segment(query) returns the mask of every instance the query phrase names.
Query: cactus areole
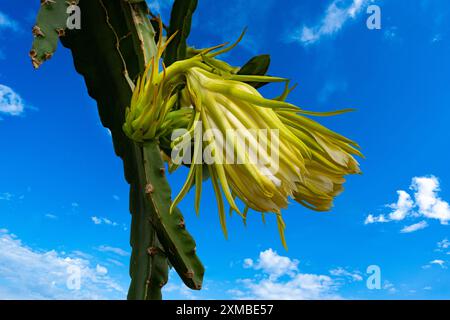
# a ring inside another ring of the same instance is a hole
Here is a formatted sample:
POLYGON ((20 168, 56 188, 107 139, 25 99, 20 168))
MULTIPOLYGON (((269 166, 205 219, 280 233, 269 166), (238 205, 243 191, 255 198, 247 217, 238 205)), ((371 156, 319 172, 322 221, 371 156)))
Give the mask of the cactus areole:
POLYGON ((288 207, 289 200, 293 199, 307 208, 317 211, 329 211, 334 199, 342 190, 346 175, 359 173, 359 166, 354 156, 362 156, 356 143, 322 126, 310 117, 338 115, 350 110, 322 113, 307 111, 286 101, 292 89, 287 79, 266 75, 271 57, 264 55, 255 57, 242 67, 234 67, 219 59, 220 55, 234 49, 245 33, 232 45, 223 45, 201 50, 188 47, 186 42, 197 0, 175 0, 169 26, 163 26, 161 19, 151 14, 144 0, 81 0, 77 1, 53 0, 42 1, 36 24, 32 30, 35 39, 30 56, 35 69, 54 54, 59 38, 72 52, 76 69, 85 78, 89 93, 97 102, 102 123, 111 130, 116 152, 124 161, 125 177, 130 184, 131 238, 132 254, 130 264, 131 282, 128 299, 162 299, 161 288, 167 283, 169 262, 189 288, 197 290, 202 288, 204 268, 197 255, 196 244, 186 228, 185 220, 177 206, 195 185, 195 211, 199 213, 203 182, 210 177, 217 201, 217 210, 223 233, 227 236, 225 207, 238 214, 245 223, 250 212, 275 215, 283 245, 287 248, 282 210, 288 207), (171 172, 185 163, 189 168, 184 185, 174 199, 164 170, 167 163, 171 172), (285 88, 278 98, 266 98, 257 89, 267 83, 284 82, 285 88), (67 28, 68 6, 78 6, 82 16, 81 28, 75 31, 67 28))

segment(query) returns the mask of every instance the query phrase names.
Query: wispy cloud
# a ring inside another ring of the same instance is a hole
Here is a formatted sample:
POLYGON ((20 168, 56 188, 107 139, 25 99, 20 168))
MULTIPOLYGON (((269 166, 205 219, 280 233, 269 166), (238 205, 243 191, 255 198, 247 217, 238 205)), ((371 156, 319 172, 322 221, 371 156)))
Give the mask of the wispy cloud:
POLYGON ((97 274, 102 275, 106 275, 108 273, 108 269, 105 267, 101 265, 97 264, 95 269, 97 274))
POLYGON ((386 223, 390 221, 383 215, 380 215, 376 216, 371 214, 369 214, 366 218, 364 222, 364 224, 368 224, 379 223, 386 223))
POLYGON ((91 268, 90 261, 76 256, 65 255, 54 250, 50 251, 44 251, 33 249, 23 244, 17 237, 5 230, 0 230, 0 299, 118 299, 124 298, 126 293, 122 287, 105 272, 105 268, 100 265, 91 268), (71 286, 71 278, 75 273, 80 275, 80 286, 71 286))
POLYGON ((446 262, 444 260, 438 259, 436 259, 429 262, 429 263, 421 267, 424 269, 429 269, 433 266, 438 266, 442 268, 443 269, 447 269, 446 262))
POLYGON ((109 219, 104 217, 100 217, 92 216, 91 219, 94 224, 99 225, 105 224, 106 225, 116 226, 120 225, 118 223, 113 221, 109 219))
POLYGON ((445 263, 443 260, 442 260, 437 259, 430 262, 430 264, 433 264, 438 265, 442 267, 444 267, 445 263))
POLYGON ((367 0, 334 0, 327 8, 323 16, 318 24, 313 26, 304 26, 293 36, 292 40, 299 41, 304 45, 310 45, 316 43, 324 37, 327 36, 331 36, 341 30, 348 21, 356 18, 362 11, 369 1, 367 0))
POLYGON ((124 267, 125 265, 121 262, 117 260, 109 258, 108 257, 107 261, 112 264, 119 267, 124 267))
POLYGON ((396 293, 397 291, 396 286, 395 288, 394 284, 387 280, 386 279, 383 283, 383 290, 385 290, 392 294, 396 293))
POLYGON ((120 256, 125 256, 125 257, 130 255, 130 253, 120 248, 113 247, 105 245, 102 245, 97 248, 96 249, 101 252, 104 252, 113 253, 120 256))
POLYGON ((11 116, 18 116, 24 113, 25 108, 25 104, 22 98, 11 88, 5 85, 0 84, 0 115, 4 114, 11 116))
MULTIPOLYGON (((440 190, 440 186, 439 179, 434 176, 413 177, 410 188, 413 193, 413 198, 407 191, 401 190, 397 191, 398 197, 397 202, 386 206, 392 210, 388 215, 383 214, 376 216, 371 214, 366 217, 365 224, 380 223, 394 221, 404 221, 405 219, 430 219, 439 220, 442 225, 447 225, 450 220, 450 206, 448 202, 441 199, 438 194, 440 190)), ((424 228, 428 226, 427 222, 424 220, 423 221, 404 227, 401 232, 406 233, 416 231, 424 228)))
POLYGON ((428 223, 426 221, 422 221, 408 226, 406 226, 399 232, 404 233, 411 233, 419 230, 424 229, 428 227, 428 223))
POLYGON ((356 271, 348 271, 347 269, 340 267, 330 270, 330 274, 333 276, 337 277, 341 277, 348 278, 353 281, 358 281, 358 282, 363 280, 363 278, 360 272, 356 271))
POLYGON ((17 22, 16 21, 5 14, 1 12, 0 13, 0 30, 4 29, 8 29, 13 31, 17 31, 19 30, 19 26, 17 22))

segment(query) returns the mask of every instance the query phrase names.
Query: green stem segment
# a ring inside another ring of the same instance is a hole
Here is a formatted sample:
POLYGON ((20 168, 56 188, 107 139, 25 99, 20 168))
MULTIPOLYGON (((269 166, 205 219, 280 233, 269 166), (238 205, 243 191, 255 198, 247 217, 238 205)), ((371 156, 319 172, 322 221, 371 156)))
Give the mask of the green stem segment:
POLYGON ((196 245, 194 240, 191 235, 187 232, 184 219, 180 212, 177 208, 170 214, 171 196, 171 189, 165 177, 166 170, 163 162, 161 158, 161 152, 157 142, 152 142, 148 142, 143 145, 143 155, 145 170, 145 186, 146 199, 154 211, 151 218, 151 221, 165 250, 167 257, 185 284, 192 289, 201 289, 204 272, 204 268, 196 254, 196 245))
POLYGON ((156 52, 153 29, 147 15, 148 9, 144 0, 78 0, 82 15, 81 30, 67 30, 64 25, 67 18, 66 9, 70 1, 64 0, 54 0, 41 5, 37 23, 38 28, 34 29, 35 39, 31 56, 34 66, 39 67, 43 61, 48 59, 55 50, 59 36, 64 46, 71 49, 76 70, 84 77, 90 96, 97 101, 100 117, 104 126, 110 129, 116 153, 124 162, 125 179, 130 183, 130 210, 132 214, 131 237, 132 254, 130 264, 131 283, 127 299, 162 299, 161 288, 167 281, 168 273, 168 258, 183 280, 191 288, 198 290, 201 286, 204 269, 195 253, 195 242, 184 228, 183 218, 178 210, 172 215, 168 215, 171 193, 163 171, 163 164, 157 143, 138 145, 127 138, 122 130, 125 114, 125 109, 130 102, 133 88, 133 81, 144 71, 145 65, 156 52))

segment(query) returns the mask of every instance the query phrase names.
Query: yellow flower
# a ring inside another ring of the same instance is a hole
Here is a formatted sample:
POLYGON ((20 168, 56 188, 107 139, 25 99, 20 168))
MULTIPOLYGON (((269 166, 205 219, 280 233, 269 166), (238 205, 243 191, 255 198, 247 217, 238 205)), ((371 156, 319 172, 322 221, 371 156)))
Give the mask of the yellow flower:
MULTIPOLYGON (((301 114, 313 114, 283 101, 265 99, 256 89, 245 83, 213 73, 204 68, 194 67, 186 70, 186 88, 183 93, 184 104, 192 105, 204 131, 213 130, 220 133, 210 137, 206 143, 194 138, 194 158, 198 157, 199 152, 212 147, 212 151, 233 150, 237 159, 247 159, 241 163, 229 163, 222 161, 227 155, 217 154, 215 161, 208 166, 217 199, 222 226, 226 235, 223 194, 233 210, 244 216, 236 205, 235 198, 239 198, 246 206, 244 213, 249 208, 262 213, 271 212, 277 215, 280 232, 284 243, 283 231, 285 226, 281 217, 281 209, 287 208, 290 197, 309 208, 321 211, 330 209, 333 199, 341 190, 345 175, 359 172, 358 164, 351 154, 360 154, 353 142, 333 132, 301 114), (248 140, 248 145, 243 145, 239 139, 222 139, 231 132, 243 132, 248 140), (251 130, 263 131, 268 129, 276 131, 279 135, 267 137, 260 135, 245 134, 251 130), (262 157, 256 162, 249 161, 249 154, 257 154, 262 157), (274 171, 274 161, 278 161, 274 171)), ((195 182, 197 190, 201 190, 201 180, 202 169, 200 165, 192 165, 186 182, 180 193, 173 203, 173 207, 184 197, 195 182)), ((264 81, 282 81, 278 78, 257 77, 264 81)), ((200 193, 196 192, 196 209, 198 210, 200 193)))
POLYGON ((306 207, 318 211, 327 211, 331 209, 333 200, 343 189, 342 185, 345 181, 344 176, 347 175, 360 173, 358 162, 354 159, 352 155, 357 155, 362 156, 358 149, 358 145, 352 141, 341 136, 322 126, 316 122, 302 115, 280 111, 277 113, 283 123, 288 126, 293 133, 307 145, 310 150, 311 157, 307 159, 305 164, 306 170, 303 181, 297 185, 297 190, 294 194, 294 199, 306 207))
POLYGON ((284 82, 288 83, 286 79, 274 77, 237 75, 237 69, 215 58, 218 54, 228 51, 236 45, 211 53, 222 46, 205 50, 189 59, 176 62, 158 74, 159 60, 164 50, 160 40, 157 56, 147 70, 143 79, 139 81, 134 92, 124 129, 128 136, 137 141, 157 139, 167 139, 173 129, 186 128, 187 132, 173 141, 171 147, 175 152, 187 146, 193 146, 192 163, 185 183, 171 207, 171 212, 195 184, 195 210, 199 211, 205 165, 209 172, 217 200, 219 215, 223 231, 227 236, 224 197, 232 209, 245 219, 249 209, 264 213, 276 213, 280 234, 285 247, 284 232, 285 226, 280 211, 288 206, 290 198, 313 210, 324 211, 331 209, 333 200, 342 190, 345 175, 359 173, 359 166, 353 155, 362 156, 354 142, 322 126, 306 116, 329 116, 342 112, 318 113, 306 111, 284 101, 290 91, 288 87, 279 99, 266 99, 254 88, 243 81, 284 82), (239 209, 236 198, 245 204, 243 210, 239 209))

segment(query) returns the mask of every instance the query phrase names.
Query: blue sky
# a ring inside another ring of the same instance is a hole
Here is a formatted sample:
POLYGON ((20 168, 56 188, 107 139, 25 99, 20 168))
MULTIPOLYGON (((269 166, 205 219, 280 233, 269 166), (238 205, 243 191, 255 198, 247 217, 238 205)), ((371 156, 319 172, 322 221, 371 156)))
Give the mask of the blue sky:
MULTIPOLYGON (((284 250, 279 240, 275 219, 269 216, 264 226, 258 214, 250 215, 247 228, 237 217, 229 219, 229 240, 224 239, 220 227, 210 184, 205 187, 200 218, 195 217, 192 193, 180 203, 188 228, 197 241, 199 254, 206 267, 205 289, 197 293, 185 289, 174 272, 165 290, 165 298, 237 299, 242 298, 443 299, 450 298, 450 245, 449 241, 450 189, 448 122, 450 115, 450 62, 450 5, 444 0, 391 1, 343 0, 264 0, 200 0, 189 41, 198 48, 236 39, 243 27, 248 26, 248 33, 242 44, 224 58, 233 65, 240 65, 256 54, 267 53, 272 56, 271 74, 290 78, 300 84, 290 97, 291 102, 311 110, 358 109, 353 113, 321 120, 327 126, 357 141, 366 157, 360 161, 364 175, 349 177, 345 192, 337 198, 334 209, 328 213, 311 212, 294 202, 284 213, 289 251, 284 250), (382 30, 368 30, 366 7, 375 3, 381 8, 382 30), (372 265, 380 266, 381 289, 368 290, 366 269, 372 265)), ((0 0, 0 200, 0 298, 44 298, 124 299, 128 285, 129 238, 128 187, 123 177, 121 160, 114 156, 110 135, 100 124, 95 103, 87 94, 83 79, 75 72, 69 51, 60 47, 54 57, 38 71, 32 69, 28 54, 32 39, 30 30, 39 4, 33 0, 27 9, 19 9, 8 1, 0 0), (81 285, 77 290, 67 286, 67 270, 74 266, 82 270, 81 285)), ((148 2, 167 22, 171 2, 160 0, 148 2)), ((180 189, 187 171, 182 169, 169 177, 174 192, 180 189)), ((276 86, 262 90, 269 96, 275 96, 281 87, 276 86)))

